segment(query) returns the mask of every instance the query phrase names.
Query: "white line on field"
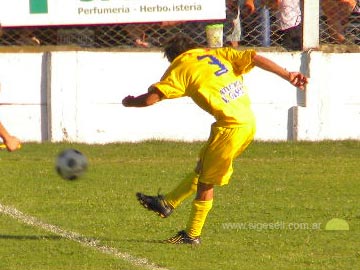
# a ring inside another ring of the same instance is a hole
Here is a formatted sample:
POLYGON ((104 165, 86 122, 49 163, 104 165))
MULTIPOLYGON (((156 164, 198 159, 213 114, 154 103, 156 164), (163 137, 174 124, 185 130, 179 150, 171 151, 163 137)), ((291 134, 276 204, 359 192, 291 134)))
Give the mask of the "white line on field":
POLYGON ((90 247, 102 253, 114 256, 127 262, 133 265, 142 267, 146 269, 155 270, 168 270, 156 265, 145 258, 141 258, 135 257, 126 252, 122 252, 114 248, 101 244, 99 240, 88 238, 79 234, 75 232, 69 231, 64 230, 57 226, 50 224, 45 223, 41 221, 36 218, 25 214, 13 207, 2 205, 0 202, 0 212, 13 218, 21 222, 31 226, 40 228, 44 230, 55 234, 64 238, 72 241, 77 242, 86 247, 90 247))

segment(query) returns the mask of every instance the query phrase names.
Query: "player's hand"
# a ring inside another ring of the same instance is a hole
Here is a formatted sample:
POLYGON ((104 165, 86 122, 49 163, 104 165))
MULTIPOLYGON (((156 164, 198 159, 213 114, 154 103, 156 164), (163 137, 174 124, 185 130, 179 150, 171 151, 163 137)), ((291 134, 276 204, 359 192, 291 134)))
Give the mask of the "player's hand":
POLYGON ((162 93, 155 88, 151 86, 150 88, 149 86, 149 91, 136 97, 130 95, 124 98, 122 101, 123 106, 128 107, 145 107, 150 106, 161 100, 162 97, 162 93))
POLYGON ((127 107, 131 107, 135 98, 135 97, 130 95, 126 97, 122 100, 122 102, 123 106, 127 107))
POLYGON ((296 87, 302 90, 304 90, 306 85, 308 82, 308 78, 306 76, 299 72, 289 72, 289 82, 296 87))
POLYGON ((21 148, 21 144, 19 139, 17 137, 11 136, 5 140, 4 143, 6 146, 6 147, 9 152, 12 152, 21 148))

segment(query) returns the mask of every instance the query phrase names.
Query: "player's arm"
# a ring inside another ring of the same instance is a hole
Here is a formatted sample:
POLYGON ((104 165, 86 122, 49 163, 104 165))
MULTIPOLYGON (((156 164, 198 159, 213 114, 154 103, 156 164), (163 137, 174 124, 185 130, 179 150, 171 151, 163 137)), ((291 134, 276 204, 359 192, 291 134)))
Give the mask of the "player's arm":
POLYGON ((3 125, 2 125, 0 121, 0 138, 2 139, 7 150, 11 152, 16 150, 20 148, 21 146, 20 141, 17 137, 10 135, 3 125))
POLYGON ((306 76, 299 72, 290 72, 288 71, 271 60, 267 58, 257 54, 253 57, 254 64, 258 67, 265 70, 276 74, 282 78, 288 81, 293 85, 298 88, 302 90, 304 90, 305 86, 308 82, 308 80, 306 76))
POLYGON ((145 107, 150 106, 158 102, 163 98, 163 94, 156 88, 152 86, 149 88, 149 92, 136 97, 130 95, 126 97, 122 100, 122 104, 126 107, 145 107))

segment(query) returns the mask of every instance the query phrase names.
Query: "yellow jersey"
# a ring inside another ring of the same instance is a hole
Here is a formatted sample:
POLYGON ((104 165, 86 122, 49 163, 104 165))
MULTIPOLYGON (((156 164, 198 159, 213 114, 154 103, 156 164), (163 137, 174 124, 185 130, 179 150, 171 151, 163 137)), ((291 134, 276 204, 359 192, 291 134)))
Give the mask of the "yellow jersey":
POLYGON ((234 127, 246 124, 254 124, 254 116, 250 106, 250 101, 247 90, 243 83, 243 74, 248 72, 254 67, 253 56, 257 53, 253 50, 247 50, 239 51, 230 47, 214 49, 202 48, 189 50, 175 58, 162 77, 160 81, 152 85, 160 91, 166 99, 178 98, 188 96, 200 107, 212 115, 216 120, 215 126, 230 127, 234 127))

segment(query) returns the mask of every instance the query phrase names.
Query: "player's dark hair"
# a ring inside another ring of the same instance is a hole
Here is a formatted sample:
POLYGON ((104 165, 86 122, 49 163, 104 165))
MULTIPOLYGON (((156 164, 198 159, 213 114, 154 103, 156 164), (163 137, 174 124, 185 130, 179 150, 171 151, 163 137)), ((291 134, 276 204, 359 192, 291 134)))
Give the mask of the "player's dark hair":
POLYGON ((191 49, 201 47, 187 35, 183 33, 178 33, 165 42, 163 46, 164 50, 164 54, 170 63, 171 62, 178 56, 183 53, 191 49))

